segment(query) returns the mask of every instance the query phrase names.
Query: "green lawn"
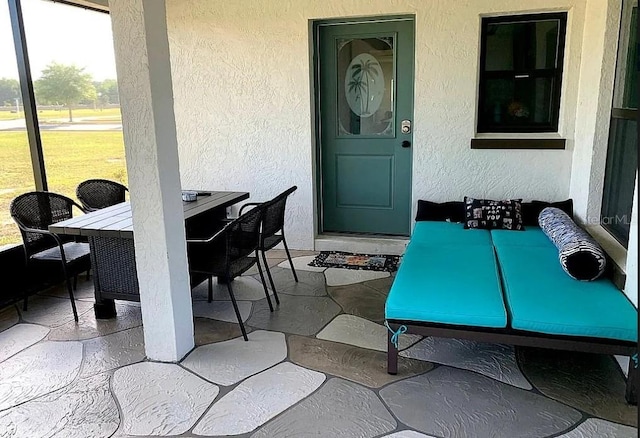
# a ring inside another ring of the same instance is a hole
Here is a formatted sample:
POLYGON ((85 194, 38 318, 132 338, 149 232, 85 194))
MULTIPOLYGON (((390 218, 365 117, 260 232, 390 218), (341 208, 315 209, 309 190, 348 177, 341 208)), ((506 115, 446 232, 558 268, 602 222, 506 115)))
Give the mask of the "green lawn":
MULTIPOLYGON (((118 181, 127 184, 127 180, 122 132, 51 132, 43 131, 41 135, 45 158, 49 190, 75 198, 75 188, 82 181, 92 178, 104 178, 118 181)), ((9 214, 9 205, 12 199, 22 193, 34 189, 33 176, 26 132, 0 132, 0 246, 20 241, 19 233, 9 214)))
MULTIPOLYGON (((111 120, 121 120, 120 108, 109 108, 101 110, 88 109, 87 108, 73 110, 73 115, 74 119, 84 117, 96 117, 105 118, 111 120)), ((57 119, 63 119, 68 120, 68 109, 62 109, 60 110, 43 110, 38 112, 38 117, 40 122, 44 122, 57 119)), ((4 107, 0 112, 0 120, 11 120, 24 118, 24 112, 12 113, 11 110, 4 110, 4 107)))

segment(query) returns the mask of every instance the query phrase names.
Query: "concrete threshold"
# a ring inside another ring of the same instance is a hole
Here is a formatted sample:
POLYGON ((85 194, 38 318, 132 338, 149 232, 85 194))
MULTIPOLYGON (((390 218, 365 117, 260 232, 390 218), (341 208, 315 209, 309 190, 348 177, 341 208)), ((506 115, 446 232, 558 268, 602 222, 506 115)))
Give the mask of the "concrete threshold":
POLYGON ((337 235, 321 235, 316 237, 314 242, 316 251, 341 251, 354 253, 375 254, 403 255, 406 247, 409 242, 409 238, 393 237, 369 236, 337 235))

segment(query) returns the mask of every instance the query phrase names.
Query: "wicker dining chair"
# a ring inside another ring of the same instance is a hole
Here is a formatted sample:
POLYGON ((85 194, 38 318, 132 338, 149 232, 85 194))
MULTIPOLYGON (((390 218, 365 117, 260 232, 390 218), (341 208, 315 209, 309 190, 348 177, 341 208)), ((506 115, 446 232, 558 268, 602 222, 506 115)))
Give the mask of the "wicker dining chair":
MULTIPOLYGON (((40 264, 51 264, 60 266, 66 283, 75 321, 79 321, 73 291, 75 287, 71 283, 71 276, 77 280, 77 275, 82 272, 88 272, 91 266, 89 244, 75 241, 69 236, 60 236, 47 230, 49 225, 72 218, 73 214, 72 210, 74 206, 82 210, 81 206, 68 197, 59 194, 48 192, 30 192, 19 196, 13 200, 10 206, 11 216, 19 227, 23 240, 27 269, 29 270, 40 264)), ((27 310, 28 293, 25 293, 23 308, 27 310)))
POLYGON ((93 211, 108 207, 125 201, 125 194, 128 190, 126 186, 113 181, 102 179, 90 179, 79 184, 76 190, 76 195, 86 211, 93 211))
POLYGON ((188 249, 189 270, 193 284, 199 283, 205 276, 208 280, 208 301, 211 302, 213 297, 213 280, 214 276, 226 284, 231 300, 244 340, 249 341, 233 290, 232 279, 242 274, 256 264, 261 278, 264 291, 271 311, 273 311, 273 307, 266 284, 263 272, 258 261, 258 248, 263 212, 263 208, 255 208, 227 224, 223 229, 207 239, 187 239, 188 249))
POLYGON ((245 203, 240 209, 239 214, 241 215, 246 208, 257 207, 261 207, 264 211, 261 230, 259 247, 270 284, 277 304, 279 304, 279 300, 275 286, 269 267, 266 256, 266 252, 282 242, 293 274, 294 280, 298 283, 298 278, 286 240, 284 231, 286 203, 288 197, 297 190, 297 186, 293 186, 271 200, 261 203, 254 202, 250 203, 245 203))

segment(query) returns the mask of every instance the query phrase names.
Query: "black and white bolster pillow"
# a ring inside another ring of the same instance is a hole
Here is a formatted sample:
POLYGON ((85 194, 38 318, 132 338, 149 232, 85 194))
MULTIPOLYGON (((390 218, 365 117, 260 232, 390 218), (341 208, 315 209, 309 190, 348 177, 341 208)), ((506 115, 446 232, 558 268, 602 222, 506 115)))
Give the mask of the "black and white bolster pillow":
POLYGON ((543 231, 559 250, 559 262, 566 273, 577 280, 589 281, 594 280, 601 276, 606 266, 606 255, 600 246, 586 231, 581 228, 562 210, 553 207, 549 207, 542 210, 539 216, 539 224, 543 231))

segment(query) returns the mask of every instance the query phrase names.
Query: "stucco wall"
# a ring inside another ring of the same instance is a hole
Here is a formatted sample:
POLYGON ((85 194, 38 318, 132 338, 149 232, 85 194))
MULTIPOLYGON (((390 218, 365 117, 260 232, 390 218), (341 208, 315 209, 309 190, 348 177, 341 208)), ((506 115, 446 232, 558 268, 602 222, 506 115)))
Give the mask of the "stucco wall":
POLYGON ((515 197, 559 200, 569 196, 580 61, 586 0, 460 0, 400 1, 378 0, 271 1, 193 0, 168 0, 167 10, 182 181, 183 187, 248 190, 254 199, 266 199, 294 183, 300 188, 290 203, 287 232, 292 248, 312 248, 314 235, 314 153, 310 75, 309 20, 357 16, 372 16, 392 14, 416 14, 416 52, 413 169, 413 206, 417 199, 445 200, 460 199, 465 195, 494 198, 515 197), (472 150, 469 145, 475 131, 480 15, 569 10, 560 128, 560 134, 567 139, 567 149, 563 151, 472 150))

